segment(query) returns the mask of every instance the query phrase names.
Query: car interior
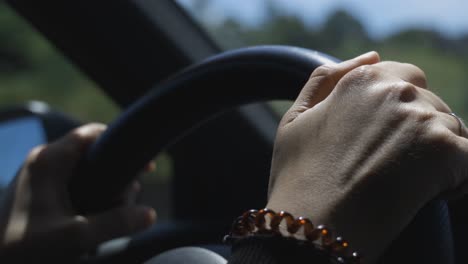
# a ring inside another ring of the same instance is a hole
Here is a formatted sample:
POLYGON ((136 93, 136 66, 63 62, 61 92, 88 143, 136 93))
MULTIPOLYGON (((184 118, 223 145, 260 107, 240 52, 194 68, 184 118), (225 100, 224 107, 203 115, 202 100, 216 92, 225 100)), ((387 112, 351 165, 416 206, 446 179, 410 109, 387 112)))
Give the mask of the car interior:
MULTIPOLYGON (((266 204, 270 163, 276 128, 282 116, 268 102, 274 100, 293 100, 315 68, 327 62, 336 62, 342 59, 333 54, 288 45, 259 45, 224 51, 205 30, 178 2, 170 0, 149 1, 145 0, 81 1, 43 1, 7 0, 8 7, 43 36, 68 60, 94 83, 119 109, 119 115, 109 122, 109 128, 90 149, 80 167, 83 177, 71 179, 70 188, 75 208, 82 213, 91 213, 114 206, 113 197, 135 178, 147 162, 155 158, 170 167, 170 178, 161 184, 143 180, 143 192, 139 200, 155 207, 159 216, 158 223, 149 230, 131 237, 113 240, 100 246, 94 253, 82 259, 82 263, 142 263, 166 250, 186 246, 202 246, 228 258, 231 249, 221 242, 235 217, 250 208, 262 208, 266 204)), ((467 257, 463 250, 466 244, 468 213, 465 209, 468 203, 462 199, 456 202, 434 201, 426 206, 389 249, 380 263, 389 263, 403 259, 410 263, 466 263, 467 257)), ((10 175, 21 166, 21 161, 28 149, 38 144, 53 141, 83 123, 71 114, 55 109, 53 105, 31 98, 29 102, 1 107, 0 116, 0 140, 14 136, 23 146, 3 149, 2 155, 14 154, 17 160, 4 162, 11 164, 10 175)), ((0 184, 4 187, 9 180, 2 178, 0 184)))

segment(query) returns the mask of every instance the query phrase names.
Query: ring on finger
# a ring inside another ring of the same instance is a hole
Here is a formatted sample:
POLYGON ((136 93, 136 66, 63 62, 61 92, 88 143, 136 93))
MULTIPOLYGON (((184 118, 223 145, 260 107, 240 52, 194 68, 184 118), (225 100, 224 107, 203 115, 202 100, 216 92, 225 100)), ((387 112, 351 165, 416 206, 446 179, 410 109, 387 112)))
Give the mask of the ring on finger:
POLYGON ((448 114, 452 116, 457 120, 457 121, 459 125, 459 129, 458 134, 460 136, 462 136, 463 132, 464 123, 462 119, 457 115, 455 113, 451 112, 451 113, 448 114))

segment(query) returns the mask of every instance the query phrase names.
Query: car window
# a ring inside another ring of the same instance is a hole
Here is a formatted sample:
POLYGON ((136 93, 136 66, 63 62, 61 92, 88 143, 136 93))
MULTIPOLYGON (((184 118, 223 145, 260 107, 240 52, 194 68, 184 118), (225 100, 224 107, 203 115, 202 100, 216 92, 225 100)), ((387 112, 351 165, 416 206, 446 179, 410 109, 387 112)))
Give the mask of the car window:
MULTIPOLYGON (((83 122, 100 122, 107 123, 114 119, 120 111, 116 104, 102 92, 93 81, 88 78, 59 52, 55 47, 5 3, 0 0, 0 109, 16 105, 22 105, 32 100, 45 102, 53 109, 69 115, 83 122)), ((141 193, 141 199, 146 203, 162 209, 158 211, 158 217, 163 219, 169 217, 170 206, 169 201, 169 193, 168 183, 172 173, 172 165, 170 157, 165 153, 157 157, 157 171, 153 173, 147 173, 142 176, 143 191, 141 193)), ((20 135, 13 135, 0 125, 0 137, 15 137, 17 141, 22 143, 9 146, 2 146, 1 154, 11 159, 1 160, 0 181, 0 198, 3 189, 21 165, 22 161, 32 147, 44 143, 43 140, 32 138, 31 134, 26 133, 32 129, 28 128, 20 135), (29 141, 20 140, 20 136, 29 136, 29 141)))
POLYGON ((68 114, 83 121, 93 121, 108 122, 117 115, 118 109, 114 103, 97 89, 95 84, 83 74, 65 58, 45 39, 26 22, 22 19, 2 1, 0 2, 0 107, 22 104, 32 100, 38 100, 47 103, 54 109, 68 114))
MULTIPOLYGON (((415 64, 422 68, 427 74, 429 86, 451 106, 453 111, 468 119, 468 90, 466 86, 468 75, 468 17, 464 12, 468 7, 468 2, 452 0, 445 1, 407 0, 383 1, 362 0, 352 1, 330 0, 301 1, 278 0, 261 0, 257 1, 243 0, 234 1, 228 0, 177 0, 217 42, 223 49, 231 49, 250 45, 269 44, 278 44, 299 46, 324 52, 341 59, 349 58, 369 50, 377 50, 383 59, 407 62, 415 64)), ((275 108, 280 113, 289 107, 289 103, 274 103, 275 108)))

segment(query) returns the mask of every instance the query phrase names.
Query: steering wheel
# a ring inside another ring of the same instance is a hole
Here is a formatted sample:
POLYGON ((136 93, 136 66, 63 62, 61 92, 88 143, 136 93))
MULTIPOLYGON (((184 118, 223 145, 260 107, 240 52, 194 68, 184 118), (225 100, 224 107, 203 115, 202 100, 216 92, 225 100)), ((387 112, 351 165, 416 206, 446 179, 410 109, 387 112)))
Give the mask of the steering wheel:
MULTIPOLYGON (((324 63, 339 61, 334 58, 318 52, 300 48, 284 46, 259 46, 222 53, 186 69, 155 88, 125 111, 90 148, 82 164, 80 176, 72 179, 70 186, 73 204, 82 212, 94 212, 114 206, 120 201, 117 194, 122 192, 148 162, 161 151, 194 128, 215 115, 227 110, 247 103, 280 99, 292 100, 296 97, 313 70, 324 63), (173 116, 171 109, 176 106, 182 106, 187 109, 183 116, 173 116)), ((413 259, 418 263, 453 263, 452 237, 446 202, 435 201, 424 208, 400 237, 398 243, 394 243, 386 255, 385 262, 392 259, 409 261, 413 259)), ((167 235, 158 240, 162 245, 181 246, 194 242, 194 238, 167 235)), ((184 225, 174 225, 172 234, 183 234, 184 225)), ((143 246, 143 237, 137 245, 143 246)))

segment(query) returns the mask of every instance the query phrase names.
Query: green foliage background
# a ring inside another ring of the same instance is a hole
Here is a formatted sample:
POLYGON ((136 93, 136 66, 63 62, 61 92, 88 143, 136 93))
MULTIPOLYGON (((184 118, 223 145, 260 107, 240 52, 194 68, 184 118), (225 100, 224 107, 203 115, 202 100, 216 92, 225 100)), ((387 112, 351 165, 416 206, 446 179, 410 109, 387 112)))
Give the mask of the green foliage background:
MULTIPOLYGON (((215 23, 209 22, 203 9, 211 2, 207 0, 199 0, 191 7, 196 14, 196 18, 203 23, 209 32, 222 47, 228 49, 251 45, 266 44, 286 44, 318 50, 342 59, 349 58, 369 50, 378 50, 384 59, 408 62, 418 65, 425 71, 429 80, 430 88, 447 101, 454 111, 463 117, 468 117, 467 91, 466 87, 468 67, 468 35, 455 38, 448 38, 434 31, 415 29, 409 29, 380 40, 371 39, 360 21, 347 13, 339 10, 332 14, 324 24, 319 27, 310 26, 293 14, 285 14, 276 6, 267 1, 265 21, 260 26, 250 26, 231 18, 215 23)), ((41 100, 47 102, 56 109, 73 115, 84 121, 109 121, 117 114, 118 108, 97 89, 96 85, 84 76, 27 23, 0 1, 0 106, 22 103, 29 100, 41 100)), ((288 104, 282 104, 283 109, 288 104)))
MULTIPOLYGON (((468 91, 467 87, 468 75, 468 34, 451 38, 447 37, 436 31, 413 28, 406 29, 383 39, 372 39, 361 22, 345 11, 337 10, 331 14, 323 25, 317 26, 308 25, 297 15, 285 12, 271 1, 265 0, 266 19, 258 26, 250 26, 232 18, 226 18, 223 22, 214 23, 210 21, 208 11, 211 0, 194 0, 191 7, 197 20, 202 22, 211 34, 224 48, 228 49, 251 45, 272 44, 280 44, 297 46, 320 51, 341 59, 347 59, 371 50, 375 50, 379 52, 383 60, 389 60, 412 63, 424 70, 428 79, 429 88, 445 100, 456 114, 468 119, 468 91)), ((274 104, 281 113, 289 104, 274 104)))
POLYGON ((46 102, 55 109, 72 115, 84 121, 97 121, 106 122, 111 120, 116 114, 118 109, 96 86, 93 82, 88 79, 53 47, 37 32, 4 3, 0 0, 0 103, 1 107, 23 103, 32 100, 38 100, 46 102))

